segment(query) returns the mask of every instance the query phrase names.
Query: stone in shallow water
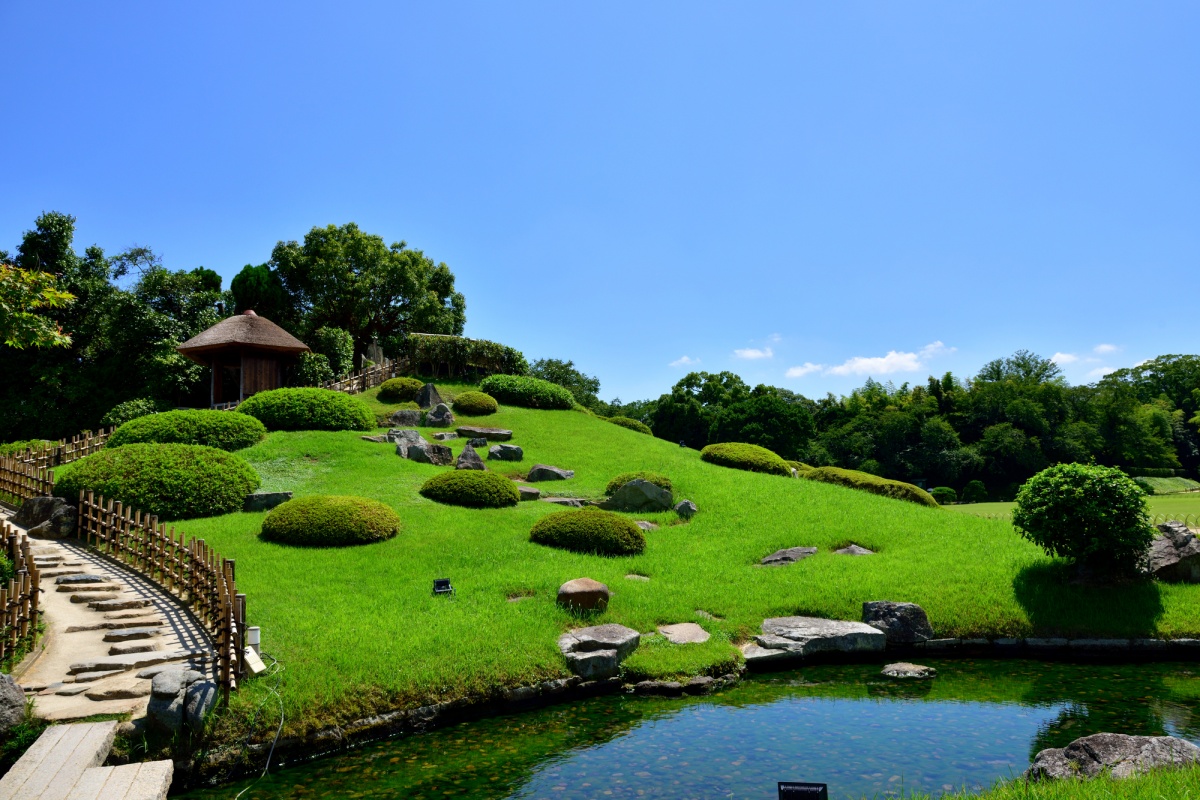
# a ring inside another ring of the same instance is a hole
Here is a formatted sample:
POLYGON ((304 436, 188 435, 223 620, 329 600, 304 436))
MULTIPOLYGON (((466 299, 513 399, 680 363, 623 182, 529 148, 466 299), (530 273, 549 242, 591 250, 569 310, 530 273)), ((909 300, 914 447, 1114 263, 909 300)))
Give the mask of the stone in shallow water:
POLYGON ((761 564, 769 566, 787 565, 804 559, 816 553, 817 547, 793 547, 777 551, 765 557, 761 560, 761 564))
POLYGON ((658 626, 658 631, 671 642, 675 644, 689 644, 694 643, 699 644, 708 641, 710 634, 696 623, 687 622, 674 624, 658 626))
POLYGON ((937 673, 936 669, 907 662, 898 662, 885 666, 881 672, 883 676, 895 679, 930 679, 936 677, 937 673))

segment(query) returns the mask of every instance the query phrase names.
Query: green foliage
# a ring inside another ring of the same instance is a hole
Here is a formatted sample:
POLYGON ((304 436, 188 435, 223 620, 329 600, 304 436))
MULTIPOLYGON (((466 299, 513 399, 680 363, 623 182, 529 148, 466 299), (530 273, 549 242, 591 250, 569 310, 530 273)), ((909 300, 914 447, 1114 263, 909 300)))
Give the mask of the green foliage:
POLYGON ((354 496, 311 495, 286 501, 269 512, 263 520, 261 534, 265 540, 287 544, 318 547, 346 546, 384 541, 397 535, 401 526, 400 517, 392 508, 378 501, 354 496))
POLYGON ((564 361, 557 359, 538 359, 531 364, 528 372, 529 376, 547 381, 563 387, 570 391, 578 404, 590 409, 598 405, 599 379, 593 376, 589 377, 575 367, 573 361, 564 361))
POLYGON ((374 416, 366 404, 356 397, 340 392, 316 388, 286 388, 256 393, 238 406, 238 411, 258 419, 270 430, 372 430, 375 425, 374 416))
POLYGON ((1156 491, 1154 486, 1148 479, 1139 477, 1134 477, 1133 480, 1143 491, 1146 495, 1151 496, 1155 495, 1156 491))
POLYGON ((8 581, 14 578, 15 574, 15 569, 13 564, 6 554, 0 552, 0 585, 7 585, 8 581))
POLYGON ((467 416, 483 416, 496 413, 499 408, 497 401, 491 396, 483 392, 469 391, 456 396, 453 402, 453 410, 467 416))
POLYGON ((66 346, 71 345, 71 337, 50 319, 38 312, 63 307, 75 301, 74 295, 60 289, 54 275, 40 270, 24 270, 0 262, 0 343, 12 348, 66 346))
POLYGON ((520 498, 518 489, 512 481, 493 472, 474 470, 455 470, 438 474, 425 482, 420 489, 420 494, 428 499, 447 504, 477 508, 498 508, 517 505, 520 498))
POLYGON ((646 541, 643 532, 634 522, 618 514, 594 508, 552 513, 538 520, 531 529, 530 541, 579 553, 589 553, 619 556, 640 554, 645 550, 646 541))
POLYGON ((525 375, 529 370, 529 365, 521 351, 484 339, 466 339, 460 336, 451 336, 427 334, 411 334, 402 341, 394 345, 394 351, 387 355, 398 355, 408 360, 414 370, 423 375, 441 375, 443 368, 451 379, 467 375, 486 376, 499 374, 510 375, 525 375))
POLYGON ((935 508, 939 507, 939 503, 927 492, 911 484, 879 477, 865 472, 831 467, 820 467, 800 474, 803 478, 852 488, 891 498, 915 503, 935 508))
POLYGON ((668 491, 673 493, 673 487, 671 481, 667 476, 652 471, 635 471, 621 473, 609 481, 605 489, 605 495, 612 495, 625 484, 636 479, 644 480, 668 491))
POLYGON ((340 380, 344 378, 352 371, 354 354, 354 343, 350 334, 346 331, 339 328, 326 326, 317 329, 308 337, 306 342, 314 353, 324 356, 332 373, 333 379, 340 380))
POLYGON ((648 435, 653 435, 651 428, 644 423, 637 420, 622 416, 615 416, 607 419, 608 422, 636 432, 648 435))
POLYGON ((380 386, 378 397, 380 401, 390 403, 415 401, 416 395, 424 384, 421 380, 410 377, 396 377, 384 381, 380 386))
POLYGON ((1200 490, 1200 482, 1184 477, 1144 477, 1140 476, 1133 479, 1150 495, 1160 495, 1175 494, 1200 490))
POLYGON ((258 316, 268 319, 283 327, 288 328, 295 322, 294 301, 284 286, 279 274, 267 264, 255 265, 248 264, 231 280, 230 289, 234 303, 234 314, 240 314, 248 310, 254 310, 258 316))
POLYGON ((1154 535, 1148 520, 1145 494, 1131 479, 1115 468, 1080 464, 1059 464, 1042 471, 1028 480, 1018 492, 1013 513, 1013 524, 1023 536, 1043 548, 1049 555, 1063 557, 1090 568, 1118 574, 1130 574, 1136 571, 1149 547, 1154 535))
POLYGON ((750 389, 741 378, 730 372, 715 374, 704 372, 694 372, 688 374, 673 387, 670 394, 659 397, 648 422, 657 437, 673 442, 681 442, 692 448, 701 448, 709 443, 714 420, 724 408, 749 397, 750 389))
POLYGON ((120 426, 132 420, 152 414, 168 410, 168 406, 152 398, 135 398, 118 404, 108 411, 101 419, 101 425, 106 427, 111 426, 120 426))
POLYGON ((707 445, 701 452, 701 459, 707 462, 737 469, 781 475, 790 477, 791 469, 785 461, 772 451, 754 444, 730 442, 707 445))
POLYGON ((1167 468, 1136 467, 1126 467, 1121 470, 1132 477, 1161 478, 1186 477, 1186 470, 1167 468))
POLYGON ((108 440, 107 447, 118 447, 134 443, 173 443, 202 445, 229 451, 238 450, 256 444, 268 434, 262 422, 244 413, 212 410, 178 410, 142 416, 120 426, 108 440))
POLYGON ((802 404, 788 402, 768 387, 755 387, 750 397, 727 406, 715 415, 709 435, 709 442, 743 442, 758 445, 774 452, 783 458, 798 458, 816 433, 811 414, 802 404))
POLYGON ((812 466, 799 461, 790 460, 786 462, 789 467, 797 472, 798 475, 808 471, 814 468, 812 466))
POLYGON ((568 390, 555 384, 539 379, 523 376, 497 374, 484 379, 480 385, 480 390, 490 395, 502 403, 523 407, 541 409, 571 409, 574 403, 574 398, 568 390))
POLYGON ((929 490, 929 494, 937 501, 939 505, 944 505, 957 502, 957 494, 953 488, 942 486, 940 487, 935 487, 929 490))
POLYGON ((0 444, 0 457, 7 457, 34 448, 41 448, 55 443, 48 440, 38 439, 30 439, 0 444))
POLYGON ((987 502, 988 498, 987 490, 983 481, 975 479, 967 483, 962 492, 961 498, 961 502, 968 503, 987 502))
POLYGON ((218 515, 241 510, 246 495, 256 490, 260 484, 259 475, 241 456, 210 447, 182 444, 137 443, 119 447, 109 447, 58 470, 55 495, 77 501, 80 491, 92 491, 108 499, 120 501, 126 506, 169 520, 218 515))
POLYGON ((334 379, 334 373, 326 356, 320 353, 308 352, 301 352, 299 356, 297 367, 295 383, 301 386, 318 386, 334 379))

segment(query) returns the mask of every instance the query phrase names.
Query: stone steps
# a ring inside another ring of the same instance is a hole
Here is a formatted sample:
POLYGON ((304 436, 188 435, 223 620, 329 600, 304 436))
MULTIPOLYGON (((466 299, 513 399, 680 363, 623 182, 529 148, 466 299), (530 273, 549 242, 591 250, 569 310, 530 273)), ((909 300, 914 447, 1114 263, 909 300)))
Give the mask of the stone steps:
POLYGON ((155 627, 165 625, 164 620, 157 618, 139 618, 115 620, 101 622, 90 625, 71 626, 66 629, 67 633, 77 632, 155 627))
POLYGON ((155 665, 170 661, 174 661, 210 655, 208 651, 198 650, 177 650, 168 652, 152 653, 140 653, 97 658, 73 664, 68 668, 68 674, 76 676, 101 671, 126 671, 155 665))
POLYGON ((89 603, 89 607, 98 611, 118 611, 145 608, 152 605, 152 601, 143 599, 109 599, 89 603))

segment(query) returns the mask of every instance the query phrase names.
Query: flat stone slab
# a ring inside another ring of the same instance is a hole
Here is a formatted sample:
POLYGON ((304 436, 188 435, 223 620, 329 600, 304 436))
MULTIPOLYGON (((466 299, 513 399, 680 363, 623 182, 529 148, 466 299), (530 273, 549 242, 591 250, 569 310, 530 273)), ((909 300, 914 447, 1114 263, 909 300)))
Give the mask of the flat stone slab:
POLYGON ((89 683, 123 673, 126 670, 120 669, 105 669, 78 673, 74 677, 75 683, 89 683))
POLYGON ((101 622, 90 625, 82 625, 70 626, 66 628, 66 633, 78 632, 121 629, 160 626, 166 624, 160 619, 129 619, 127 620, 117 620, 101 622))
POLYGON ((887 635, 866 623, 797 616, 794 617, 770 618, 762 623, 763 634, 756 636, 753 644, 746 646, 743 652, 747 660, 771 660, 789 658, 802 658, 829 652, 854 653, 877 652, 884 650, 887 635))
POLYGON ((658 525, 650 521, 641 520, 634 523, 642 530, 647 532, 660 529, 658 525))
POLYGON ((618 624, 611 623, 603 625, 588 627, 564 633, 558 640, 558 645, 572 671, 586 679, 607 678, 616 674, 621 661, 637 649, 640 639, 639 632, 618 624))
POLYGON ((881 672, 884 677, 901 680, 924 679, 931 679, 937 676, 936 668, 905 662, 898 662, 885 666, 881 672))
POLYGON ((178 650, 169 652, 153 653, 141 653, 118 656, 111 656, 73 664, 68 669, 68 673, 74 675, 100 671, 125 671, 167 662, 196 657, 207 654, 203 651, 185 650, 178 650))
POLYGON ((767 566, 777 566, 791 564, 811 556, 817 553, 817 547, 793 547, 774 552, 762 559, 760 563, 767 566))
POLYGON ((131 680, 102 686, 90 687, 85 694, 88 699, 99 702, 110 700, 132 699, 149 696, 151 688, 150 682, 131 680))
POLYGON ((459 435, 468 438, 502 442, 509 441, 513 436, 513 431, 504 429, 489 427, 462 426, 456 429, 459 435))
POLYGON ((657 631, 674 644, 700 644, 709 640, 711 634, 696 623, 687 622, 674 624, 658 626, 657 631))
POLYGON ((526 479, 528 482, 536 482, 565 480, 573 478, 575 474, 574 470, 565 469, 550 465, 540 464, 536 464, 530 470, 526 479))
POLYGON ((523 450, 520 446, 508 444, 499 444, 491 446, 488 450, 488 460, 492 460, 511 461, 518 462, 523 460, 523 450))
POLYGON ((517 486, 520 498, 520 501, 535 501, 540 499, 541 491, 535 487, 520 485, 517 486))
POLYGON ((60 586, 65 585, 84 584, 107 583, 111 582, 111 577, 102 575, 94 574, 83 573, 79 574, 60 576, 55 580, 55 584, 60 586))
POLYGON ((103 593, 71 594, 70 602, 76 604, 82 604, 87 603, 90 607, 94 607, 94 603, 101 602, 117 602, 118 594, 114 593, 113 588, 109 587, 103 593))
POLYGON ((851 544, 847 546, 833 551, 835 554, 855 556, 873 555, 876 552, 855 544, 851 544))
POLYGON ((588 504, 584 500, 577 498, 555 497, 541 497, 541 501, 566 507, 575 508, 582 508, 588 504))
POLYGON ((157 643, 146 641, 141 641, 118 644, 115 644, 109 648, 108 655, 113 656, 157 651, 159 647, 157 643))
POLYGON ((58 687, 52 691, 47 691, 43 694, 52 694, 60 696, 75 696, 84 693, 93 686, 89 683, 77 683, 75 684, 68 684, 58 687))
POLYGON ((104 583, 87 583, 79 585, 70 584, 57 586, 57 592, 64 593, 68 592, 83 593, 106 593, 119 592, 124 588, 120 585, 106 582, 104 583))
POLYGON ((145 628, 130 628, 113 630, 103 636, 103 641, 108 642, 123 642, 135 640, 146 639, 159 636, 161 632, 157 627, 147 627, 145 628))
POLYGON ((115 611, 145 608, 152 605, 152 601, 143 599, 111 599, 107 600, 100 600, 89 603, 89 607, 98 611, 115 611))

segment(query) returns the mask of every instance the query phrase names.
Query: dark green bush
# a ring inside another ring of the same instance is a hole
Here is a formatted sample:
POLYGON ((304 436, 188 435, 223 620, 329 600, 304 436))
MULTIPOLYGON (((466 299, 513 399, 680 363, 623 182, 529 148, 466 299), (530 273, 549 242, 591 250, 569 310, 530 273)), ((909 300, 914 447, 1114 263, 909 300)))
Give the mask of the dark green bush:
POLYGON ((668 491, 673 493, 673 487, 669 478, 661 474, 647 471, 634 471, 620 474, 612 479, 607 485, 605 491, 605 495, 612 495, 625 484, 636 479, 647 481, 668 491))
POLYGON ((108 411, 101 420, 100 424, 105 427, 122 425, 134 419, 159 412, 168 410, 169 406, 149 398, 138 398, 120 403, 108 411))
POLYGON ((935 487, 929 490, 929 494, 937 501, 939 505, 944 505, 957 502, 957 494, 953 488, 941 486, 943 487, 935 487))
POLYGON ((447 504, 479 508, 497 508, 517 505, 520 499, 519 491, 511 480, 490 471, 466 470, 456 470, 441 473, 429 479, 420 489, 420 494, 429 499, 447 504))
POLYGON ((1144 477, 1133 477, 1134 482, 1141 488, 1146 495, 1151 496, 1155 495, 1156 491, 1153 485, 1144 477))
POLYGON ((866 491, 887 497, 908 501, 935 508, 939 507, 938 502, 927 492, 911 484, 883 478, 864 472, 833 467, 820 467, 801 473, 802 478, 829 483, 866 491))
POLYGON ((380 386, 378 397, 379 401, 388 403, 414 401, 417 394, 424 384, 421 380, 409 377, 398 377, 384 381, 380 386))
POLYGON ((986 502, 988 498, 987 490, 985 484, 980 480, 972 480, 965 485, 960 498, 961 502, 966 503, 986 502))
POLYGON ((260 480, 254 469, 240 456, 210 447, 184 444, 136 443, 120 447, 106 448, 60 470, 54 493, 69 500, 77 500, 81 490, 89 490, 108 499, 120 501, 129 507, 170 520, 218 515, 241 510, 246 495, 259 488, 260 480))
POLYGON ((117 447, 133 443, 174 443, 203 445, 229 451, 245 448, 257 443, 267 436, 267 429, 258 419, 239 412, 207 410, 184 410, 163 412, 140 417, 121 425, 108 440, 107 447, 117 447))
POLYGON ((457 396, 453 402, 453 411, 468 416, 481 416, 493 414, 498 410, 499 406, 495 398, 482 392, 474 391, 467 391, 457 396))
POLYGON ((540 409, 571 409, 575 403, 573 396, 567 389, 552 383, 540 379, 514 375, 492 375, 481 382, 480 391, 487 393, 502 403, 516 406, 540 409))
POLYGON ((652 429, 643 422, 631 418, 620 416, 607 418, 609 422, 624 428, 648 435, 652 435, 652 429))
POLYGON ((791 469, 785 461, 775 453, 763 447, 754 444, 726 442, 705 446, 701 452, 701 459, 710 463, 733 468, 787 476, 791 477, 791 469))
POLYGON ((344 393, 318 388, 286 388, 256 393, 238 406, 238 411, 257 418, 270 430, 370 430, 374 428, 375 419, 369 408, 362 400, 344 393))
POLYGON ((262 538, 275 542, 305 546, 342 546, 371 543, 393 538, 399 531, 401 522, 397 513, 390 507, 380 502, 362 497, 317 495, 292 499, 271 510, 264 519, 262 525, 262 538))
POLYGON ((1120 469, 1075 463, 1055 465, 1034 475, 1018 490, 1012 523, 1023 536, 1041 547, 1050 555, 1067 558, 1079 564, 1104 572, 1131 574, 1137 570, 1155 535, 1148 519, 1145 493, 1120 469))
POLYGON ((633 521, 618 514, 594 508, 552 513, 536 521, 529 536, 532 542, 560 548, 579 553, 593 553, 603 555, 633 555, 643 553, 646 543, 644 533, 633 521))

